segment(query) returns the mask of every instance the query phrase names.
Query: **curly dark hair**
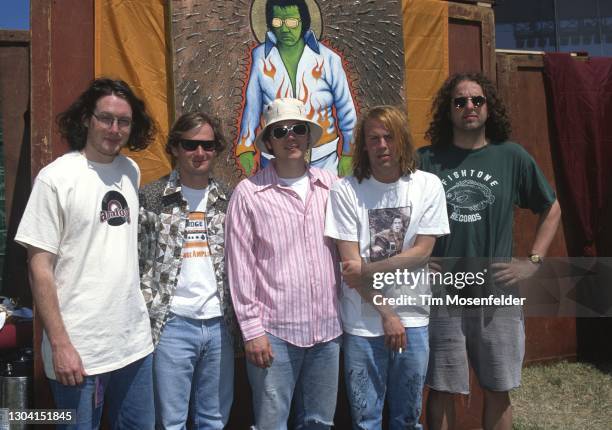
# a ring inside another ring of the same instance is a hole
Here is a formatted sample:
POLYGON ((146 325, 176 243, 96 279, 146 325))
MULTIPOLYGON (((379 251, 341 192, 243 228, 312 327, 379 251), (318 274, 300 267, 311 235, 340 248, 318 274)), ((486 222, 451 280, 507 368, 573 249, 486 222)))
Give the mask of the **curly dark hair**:
POLYGON ((88 130, 86 124, 91 117, 99 99, 106 96, 113 95, 126 100, 132 109, 132 124, 127 146, 132 151, 144 150, 152 141, 156 132, 155 124, 146 111, 144 102, 135 95, 127 83, 121 80, 114 80, 109 78, 101 77, 92 81, 89 86, 68 109, 58 115, 57 120, 61 134, 67 141, 71 150, 82 150, 86 145, 88 130))
POLYGON ((184 133, 206 124, 210 125, 213 131, 217 144, 215 150, 218 153, 222 152, 227 146, 227 141, 223 132, 220 120, 216 117, 202 112, 190 112, 182 115, 176 120, 169 133, 168 140, 165 147, 167 153, 174 157, 172 152, 172 148, 177 146, 182 138, 184 133))
POLYGON ((404 111, 400 108, 393 106, 383 105, 373 107, 360 118, 354 132, 354 154, 352 160, 353 175, 357 178, 360 183, 365 178, 370 178, 372 173, 368 153, 366 149, 366 145, 365 126, 368 120, 373 119, 380 121, 390 133, 392 138, 396 143, 398 147, 399 160, 401 175, 406 175, 415 171, 417 162, 415 148, 409 129, 408 119, 404 111))
POLYGON ((451 121, 452 93, 459 83, 465 81, 471 81, 480 85, 486 98, 488 117, 485 124, 485 136, 492 142, 503 142, 509 138, 511 131, 510 121, 504 104, 498 95, 495 85, 481 73, 459 73, 448 78, 438 92, 432 104, 431 113, 433 118, 425 135, 431 142, 433 146, 447 146, 452 144, 453 138, 453 125, 451 121))
POLYGON ((301 35, 302 37, 309 28, 310 30, 311 22, 311 18, 309 10, 304 0, 268 0, 266 3, 266 20, 267 28, 272 32, 273 6, 283 7, 292 6, 297 6, 299 10, 300 15, 302 24, 302 28, 301 35))

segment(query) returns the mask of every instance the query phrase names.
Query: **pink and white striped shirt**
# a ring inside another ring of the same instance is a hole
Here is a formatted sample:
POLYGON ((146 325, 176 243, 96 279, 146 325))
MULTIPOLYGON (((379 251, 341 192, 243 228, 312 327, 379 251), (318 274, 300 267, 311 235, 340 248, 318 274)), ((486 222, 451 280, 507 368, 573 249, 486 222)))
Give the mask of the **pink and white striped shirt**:
POLYGON ((342 334, 337 295, 340 277, 337 251, 333 240, 324 236, 325 212, 330 188, 337 178, 333 173, 312 167, 308 169, 309 188, 305 204, 291 188, 280 184, 274 167, 270 165, 255 175, 240 182, 233 192, 226 215, 226 262, 233 304, 245 341, 261 336, 266 332, 297 346, 306 347, 333 339, 342 334))

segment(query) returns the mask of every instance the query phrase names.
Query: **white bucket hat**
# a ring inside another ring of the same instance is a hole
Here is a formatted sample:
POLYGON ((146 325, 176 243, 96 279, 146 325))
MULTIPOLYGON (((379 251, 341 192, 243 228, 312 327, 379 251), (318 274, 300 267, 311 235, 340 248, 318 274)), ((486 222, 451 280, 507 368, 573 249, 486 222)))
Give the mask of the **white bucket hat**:
POLYGON ((310 133, 310 144, 318 142, 322 134, 322 129, 320 125, 313 121, 307 118, 305 105, 300 100, 292 98, 282 98, 274 100, 269 104, 265 106, 263 111, 264 127, 257 135, 255 141, 256 147, 262 152, 269 153, 263 141, 263 136, 269 127, 281 121, 290 120, 303 121, 309 125, 310 133))

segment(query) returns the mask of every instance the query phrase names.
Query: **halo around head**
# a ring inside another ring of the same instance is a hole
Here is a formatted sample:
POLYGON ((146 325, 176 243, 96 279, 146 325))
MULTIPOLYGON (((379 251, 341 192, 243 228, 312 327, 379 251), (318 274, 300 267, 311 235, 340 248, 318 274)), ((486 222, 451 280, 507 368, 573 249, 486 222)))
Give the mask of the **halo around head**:
MULTIPOLYGON (((264 43, 267 27, 265 13, 266 4, 267 0, 253 0, 250 12, 251 29, 256 40, 260 43, 264 43)), ((304 0, 307 6, 311 17, 311 29, 319 41, 322 33, 322 19, 320 7, 315 0, 304 0)))

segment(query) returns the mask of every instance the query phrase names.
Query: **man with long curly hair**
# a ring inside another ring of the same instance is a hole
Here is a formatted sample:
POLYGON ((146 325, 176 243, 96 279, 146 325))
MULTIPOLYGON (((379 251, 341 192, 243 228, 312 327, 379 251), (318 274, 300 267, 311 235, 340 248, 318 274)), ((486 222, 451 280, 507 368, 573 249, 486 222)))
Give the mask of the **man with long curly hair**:
POLYGON ((75 409, 75 428, 99 428, 104 403, 111 428, 152 429, 154 425, 152 367, 153 346, 146 305, 140 289, 137 247, 139 169, 134 161, 118 153, 126 146, 133 150, 145 149, 152 139, 155 128, 142 102, 124 81, 101 78, 95 80, 58 119, 59 127, 71 150, 42 169, 38 175, 15 239, 27 247, 33 297, 44 330, 42 351, 45 373, 49 379, 57 409, 75 409))
POLYGON ((428 308, 415 301, 419 294, 427 294, 429 290, 423 281, 408 285, 393 281, 380 290, 372 281, 399 272, 423 275, 436 238, 449 232, 443 189, 439 179, 434 175, 416 169, 416 155, 404 112, 394 106, 379 106, 373 108, 362 117, 357 125, 353 163, 354 176, 344 178, 335 184, 330 193, 326 221, 326 234, 336 240, 342 260, 344 282, 341 295, 345 376, 354 429, 377 429, 382 427, 384 403, 386 399, 389 412, 389 429, 420 429, 421 404, 428 359, 428 308), (406 307, 382 300, 405 298, 406 307), (382 246, 381 235, 387 236, 382 246))
MULTIPOLYGON (((468 257, 461 260, 462 267, 481 270, 490 275, 485 288, 511 288, 534 273, 540 265, 556 232, 560 218, 560 209, 552 189, 532 157, 520 145, 508 141, 510 134, 510 123, 504 106, 491 82, 480 73, 455 74, 443 84, 434 101, 432 109, 433 119, 426 135, 433 145, 419 150, 422 169, 436 174, 441 180, 446 192, 451 234, 438 241, 432 255, 442 257, 468 257), (514 206, 530 209, 539 216, 529 259, 512 260, 512 231, 514 206)), ((521 307, 512 306, 492 308, 475 306, 458 310, 457 314, 442 317, 443 309, 433 308, 430 326, 430 360, 427 383, 431 389, 427 407, 427 421, 430 429, 454 429, 454 394, 469 394, 469 364, 474 369, 484 393, 483 428, 488 429, 511 429, 512 419, 509 391, 519 386, 524 349, 524 324, 521 307)), ((470 287, 464 289, 470 297, 478 297, 487 289, 470 287)))

